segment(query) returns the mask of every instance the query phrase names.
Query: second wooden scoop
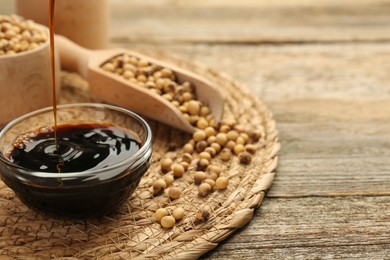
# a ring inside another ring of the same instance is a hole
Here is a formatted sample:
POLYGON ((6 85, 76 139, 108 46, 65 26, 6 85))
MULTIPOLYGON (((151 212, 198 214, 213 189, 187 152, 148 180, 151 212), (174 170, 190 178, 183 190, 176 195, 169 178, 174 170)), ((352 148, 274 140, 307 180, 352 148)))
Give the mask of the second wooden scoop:
POLYGON ((222 95, 218 89, 214 87, 211 83, 197 75, 189 71, 184 70, 174 65, 157 60, 138 53, 123 49, 89 50, 77 45, 66 38, 62 36, 57 35, 55 39, 55 43, 58 48, 62 67, 63 69, 80 73, 89 82, 91 92, 103 101, 129 109, 137 113, 190 133, 194 132, 196 129, 184 118, 182 114, 173 104, 156 93, 131 81, 127 80, 116 74, 106 71, 101 68, 102 64, 114 57, 123 54, 127 54, 134 57, 148 60, 149 62, 171 70, 176 74, 176 77, 179 82, 189 81, 194 86, 197 99, 209 107, 212 115, 217 122, 222 118, 224 103, 222 95))

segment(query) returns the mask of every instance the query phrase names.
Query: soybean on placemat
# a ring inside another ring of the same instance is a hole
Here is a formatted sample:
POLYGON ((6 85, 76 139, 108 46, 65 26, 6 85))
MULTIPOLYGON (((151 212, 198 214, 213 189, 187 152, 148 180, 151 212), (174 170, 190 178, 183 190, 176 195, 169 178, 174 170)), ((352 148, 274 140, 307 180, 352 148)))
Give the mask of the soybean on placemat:
MULTIPOLYGON (((50 258, 67 257, 79 259, 91 258, 114 259, 144 258, 187 259, 198 257, 215 247, 219 242, 244 225, 252 218, 254 211, 262 202, 265 192, 270 186, 274 177, 274 171, 277 165, 277 153, 280 147, 278 136, 272 114, 265 105, 250 92, 247 87, 233 80, 229 76, 200 65, 180 60, 164 57, 177 64, 204 76, 216 84, 222 91, 226 99, 224 118, 234 119, 239 123, 262 131, 258 149, 249 165, 241 165, 235 156, 228 162, 213 160, 213 164, 219 165, 223 170, 223 175, 229 177, 229 184, 227 190, 214 192, 204 198, 198 197, 197 188, 189 177, 184 177, 175 181, 182 190, 182 195, 179 199, 171 201, 167 196, 153 196, 151 187, 154 180, 161 177, 160 160, 164 157, 178 157, 182 152, 181 148, 192 136, 162 124, 150 121, 154 136, 152 165, 130 200, 115 214, 98 220, 76 221, 56 220, 30 210, 19 201, 11 190, 0 181, 0 255, 24 258, 50 258), (186 212, 185 218, 170 229, 164 229, 154 220, 153 213, 160 207, 172 209, 178 206, 183 207, 186 212), (210 210, 210 218, 204 222, 197 221, 195 216, 197 211, 205 207, 210 210), (176 149, 171 150, 170 143, 175 143, 176 149)), ((76 74, 62 73, 62 91, 60 103, 96 101, 89 95, 87 83, 76 74)))

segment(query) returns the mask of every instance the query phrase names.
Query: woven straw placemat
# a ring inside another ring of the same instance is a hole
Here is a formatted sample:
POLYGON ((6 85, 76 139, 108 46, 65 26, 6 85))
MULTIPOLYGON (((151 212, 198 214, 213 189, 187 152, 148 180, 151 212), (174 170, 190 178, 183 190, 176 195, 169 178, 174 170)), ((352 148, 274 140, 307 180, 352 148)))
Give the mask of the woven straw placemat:
MULTIPOLYGON (((274 171, 277 165, 277 153, 280 148, 277 132, 271 111, 242 84, 235 81, 228 76, 201 65, 167 57, 163 58, 202 75, 220 87, 226 99, 224 118, 233 119, 249 128, 261 130, 263 134, 258 143, 258 148, 250 165, 241 165, 236 156, 227 163, 214 158, 212 163, 218 165, 224 170, 221 174, 229 178, 228 188, 223 191, 216 191, 204 198, 198 196, 197 188, 189 176, 178 179, 174 183, 184 191, 179 199, 172 201, 165 195, 153 196, 151 187, 154 180, 161 177, 160 162, 161 157, 177 158, 182 152, 181 148, 192 136, 162 124, 150 121, 154 136, 152 165, 141 181, 139 186, 133 195, 116 214, 96 220, 80 221, 73 221, 53 219, 30 210, 0 181, 0 255, 24 259, 42 259, 55 258, 78 259, 92 258, 107 259, 139 259, 143 258, 180 259, 195 259, 210 250, 237 229, 242 227, 252 218, 254 211, 262 202, 265 192, 270 186, 274 178, 274 171), (170 229, 164 229, 154 220, 153 213, 160 207, 171 209, 180 206, 186 210, 186 217, 170 229), (197 221, 195 216, 197 211, 206 207, 210 209, 210 218, 204 222, 197 221), (172 151, 172 143, 177 147, 172 151)), ((95 101, 88 93, 88 84, 76 74, 62 72, 62 90, 60 103, 88 102, 95 101)))

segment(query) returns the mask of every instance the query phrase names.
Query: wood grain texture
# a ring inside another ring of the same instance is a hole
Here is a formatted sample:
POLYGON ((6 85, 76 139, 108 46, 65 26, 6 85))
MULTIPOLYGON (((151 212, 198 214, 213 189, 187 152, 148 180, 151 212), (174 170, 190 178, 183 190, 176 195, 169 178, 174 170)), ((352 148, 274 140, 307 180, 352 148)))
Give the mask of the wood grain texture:
POLYGON ((143 2, 139 1, 114 0, 111 4, 115 18, 112 24, 112 34, 114 38, 120 38, 132 41, 174 41, 220 43, 267 43, 316 42, 321 41, 332 42, 355 41, 388 41, 390 37, 388 29, 390 24, 390 18, 388 14, 390 10, 390 2, 381 0, 337 1, 333 0, 309 1, 305 0, 291 1, 259 1, 251 0, 243 1, 225 0, 180 1, 176 0, 154 1, 143 2))
POLYGON ((278 173, 273 186, 267 195, 274 197, 315 196, 377 195, 390 195, 390 175, 390 163, 388 159, 390 155, 390 137, 389 133, 390 125, 390 99, 366 99, 360 98, 339 100, 331 99, 316 99, 303 99, 280 101, 270 103, 277 119, 283 148, 281 152, 282 159, 279 165, 278 173))
MULTIPOLYGON (((111 31, 112 39, 117 40, 152 42, 157 43, 179 41, 190 43, 204 42, 216 44, 221 43, 277 43, 281 44, 292 43, 323 42, 339 43, 348 41, 361 42, 368 42, 373 41, 386 42, 390 41, 390 33, 388 29, 390 25, 390 0, 361 0, 347 1, 325 0, 314 1, 304 0, 286 0, 266 1, 246 0, 242 1, 222 0, 181 1, 177 0, 156 0, 147 2, 139 0, 110 0, 112 18, 111 31)), ((6 0, 0 0, 0 13, 7 14, 15 12, 14 1, 6 0)))
MULTIPOLYGON (((244 83, 271 108, 276 119, 282 147, 277 175, 261 207, 247 226, 224 241, 213 251, 205 255, 202 259, 387 259, 390 254, 389 219, 390 189, 390 15, 390 0, 360 0, 350 1, 328 0, 276 0, 272 1, 242 0, 213 0, 191 1, 167 0, 144 1, 140 0, 111 0, 111 44, 141 51, 159 51, 167 54, 202 63, 229 74, 235 79, 244 83)), ((0 13, 13 13, 12 1, 0 0, 0 13)))
POLYGON ((278 199, 266 199, 259 210, 255 214, 253 220, 248 225, 221 244, 216 251, 206 254, 202 259, 349 259, 353 258, 378 259, 386 259, 390 253, 390 236, 387 231, 390 224, 389 197, 358 197, 310 198, 278 199))

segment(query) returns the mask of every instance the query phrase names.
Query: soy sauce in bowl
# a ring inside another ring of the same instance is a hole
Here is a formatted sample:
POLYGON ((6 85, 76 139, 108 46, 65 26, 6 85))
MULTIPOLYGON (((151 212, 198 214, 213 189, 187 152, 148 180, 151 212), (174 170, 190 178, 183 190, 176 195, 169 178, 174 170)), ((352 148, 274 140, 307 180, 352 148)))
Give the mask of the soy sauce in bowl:
POLYGON ((141 178, 149 167, 152 152, 151 129, 143 119, 131 111, 122 108, 100 104, 71 104, 58 107, 59 123, 57 127, 57 143, 55 140, 53 126, 48 126, 52 120, 52 108, 41 109, 18 118, 6 125, 0 132, 0 172, 2 180, 14 191, 21 201, 31 208, 48 214, 52 216, 64 218, 81 218, 98 217, 112 213, 134 192, 141 178))
POLYGON ((20 166, 34 171, 51 172, 80 172, 84 171, 104 168, 108 167, 134 155, 140 149, 140 139, 133 134, 124 130, 109 124, 97 124, 61 125, 57 126, 57 140, 55 140, 54 130, 52 128, 30 132, 16 138, 15 142, 7 157, 14 163, 20 166))

